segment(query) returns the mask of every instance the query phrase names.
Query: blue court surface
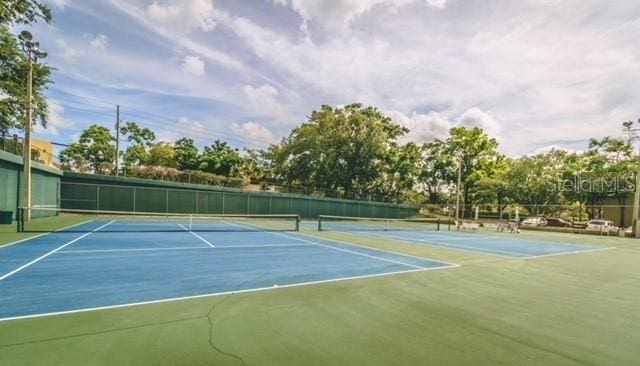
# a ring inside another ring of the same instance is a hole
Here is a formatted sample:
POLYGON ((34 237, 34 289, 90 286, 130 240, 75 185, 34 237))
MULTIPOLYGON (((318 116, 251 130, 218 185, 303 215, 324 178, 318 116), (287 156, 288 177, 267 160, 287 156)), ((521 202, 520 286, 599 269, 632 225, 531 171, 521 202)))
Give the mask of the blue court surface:
POLYGON ((0 320, 113 307, 241 291, 249 291, 329 281, 447 268, 455 265, 316 238, 293 232, 243 231, 191 231, 167 230, 163 232, 131 231, 127 224, 116 221, 93 221, 74 228, 76 230, 51 233, 0 249, 0 320))
MULTIPOLYGON (((482 253, 512 258, 527 259, 548 256, 580 253, 612 249, 612 247, 603 248, 578 244, 571 244, 542 241, 519 239, 516 234, 502 234, 502 236, 492 236, 484 234, 459 232, 455 231, 430 231, 408 230, 377 230, 370 227, 351 222, 352 223, 331 223, 332 230, 347 232, 363 236, 422 244, 482 253)), ((306 223, 302 226, 309 228, 316 228, 316 224, 306 223)))

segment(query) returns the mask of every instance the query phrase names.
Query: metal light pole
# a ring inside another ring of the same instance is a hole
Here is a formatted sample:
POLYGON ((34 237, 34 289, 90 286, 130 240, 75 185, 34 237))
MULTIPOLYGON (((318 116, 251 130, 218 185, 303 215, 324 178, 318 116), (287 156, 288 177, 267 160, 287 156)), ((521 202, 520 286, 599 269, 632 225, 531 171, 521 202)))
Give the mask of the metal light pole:
POLYGON ((23 158, 23 199, 22 206, 27 208, 23 214, 23 219, 27 222, 31 217, 31 162, 31 131, 33 119, 32 116, 32 99, 33 77, 33 66, 38 60, 46 57, 47 53, 39 49, 39 42, 33 41, 33 37, 29 31, 22 31, 18 37, 21 43, 22 49, 26 53, 28 61, 27 98, 27 104, 26 117, 24 125, 23 158))
MULTIPOLYGON (((640 231, 638 227, 638 222, 640 195, 640 162, 639 160, 638 169, 636 172, 635 191, 634 196, 632 216, 632 235, 635 239, 640 237, 640 231)), ((628 135, 630 139, 640 140, 640 136, 638 136, 639 128, 633 129, 632 127, 633 123, 632 121, 623 122, 624 128, 625 126, 625 131, 628 135)), ((638 119, 638 123, 640 124, 640 119, 638 119)), ((639 158, 640 156, 640 147, 639 149, 639 158)))

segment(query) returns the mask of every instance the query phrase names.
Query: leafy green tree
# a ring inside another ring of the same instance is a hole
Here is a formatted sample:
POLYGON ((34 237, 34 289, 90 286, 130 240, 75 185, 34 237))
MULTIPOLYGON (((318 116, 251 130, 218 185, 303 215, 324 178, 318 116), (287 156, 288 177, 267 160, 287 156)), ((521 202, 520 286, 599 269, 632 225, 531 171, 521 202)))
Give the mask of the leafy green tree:
POLYGON ((73 143, 60 153, 60 160, 63 169, 67 170, 85 172, 93 172, 97 174, 106 174, 112 169, 115 156, 115 148, 113 144, 115 140, 109 129, 98 125, 93 125, 83 131, 78 141, 73 143))
MULTIPOLYGON (((9 27, 15 24, 31 24, 40 19, 48 23, 52 20, 51 13, 48 7, 39 1, 29 0, 6 0, 0 3, 0 132, 4 133, 13 128, 22 129, 26 115, 26 84, 28 72, 28 64, 26 56, 22 50, 15 36, 10 32, 9 27)), ((41 63, 33 65, 33 123, 39 122, 46 127, 46 119, 48 115, 48 107, 43 94, 48 85, 52 83, 51 76, 52 68, 41 63)))
POLYGON ((437 204, 442 202, 445 190, 455 181, 457 172, 456 165, 452 157, 449 153, 446 141, 438 139, 423 145, 423 151, 422 172, 420 178, 421 185, 426 192, 429 204, 437 204))
POLYGON ((35 22, 39 19, 43 20, 48 23, 51 22, 52 18, 50 8, 41 1, 29 0, 4 0, 0 5, 0 24, 5 25, 9 25, 14 23, 21 24, 31 24, 35 22))
POLYGON ((291 134, 278 145, 273 145, 270 150, 274 160, 276 176, 290 184, 316 187, 331 191, 338 191, 347 196, 356 197, 365 197, 379 190, 381 177, 388 173, 389 155, 397 138, 405 134, 407 130, 395 124, 373 107, 364 107, 360 104, 351 104, 339 109, 324 105, 317 111, 312 112, 307 122, 294 129, 291 134))
POLYGON ((244 161, 238 150, 231 147, 224 141, 217 140, 210 146, 206 146, 199 158, 199 170, 219 175, 228 176, 235 176, 239 174, 239 169, 242 165, 244 161))
MULTIPOLYGON (((242 167, 242 176, 247 179, 255 181, 265 181, 271 179, 272 171, 274 166, 269 151, 253 149, 245 149, 246 155, 244 163, 242 167)), ((264 182, 263 188, 268 189, 268 184, 264 182)))
POLYGON ((177 168, 176 153, 173 145, 167 142, 159 142, 152 145, 149 151, 149 157, 147 163, 148 165, 157 166, 161 166, 171 168, 177 168))
POLYGON ((499 218, 502 222, 505 207, 509 204, 514 202, 517 198, 517 187, 510 183, 513 166, 513 160, 504 157, 499 159, 490 175, 482 173, 474 186, 474 191, 472 192, 477 203, 491 204, 496 203, 498 206, 499 218))
POLYGON ((581 178, 590 182, 590 189, 585 194, 589 209, 590 217, 600 217, 601 213, 598 205, 608 198, 616 199, 620 207, 620 213, 621 221, 624 216, 626 198, 632 190, 633 178, 637 165, 637 161, 630 141, 622 138, 606 137, 602 139, 591 139, 587 151, 582 155, 586 162, 587 172, 582 174, 581 178))
POLYGON ((192 170, 197 169, 199 164, 198 160, 199 156, 199 152, 194 140, 187 138, 181 138, 174 143, 175 157, 177 164, 178 169, 183 170, 192 170))
POLYGON ((386 165, 382 174, 379 180, 378 196, 394 201, 399 202, 403 202, 418 183, 422 172, 421 168, 422 156, 420 147, 414 143, 408 143, 404 145, 400 145, 393 143, 386 160, 386 165))
POLYGON ((558 187, 557 183, 558 179, 562 174, 567 152, 562 150, 552 150, 549 152, 532 156, 526 156, 515 160, 508 178, 514 190, 514 195, 518 203, 524 204, 532 215, 547 215, 556 213, 558 209, 557 205, 563 203, 563 190, 558 187))
POLYGON ((142 128, 135 122, 128 121, 124 126, 120 128, 120 134, 126 137, 129 144, 123 156, 123 159, 127 166, 138 166, 146 164, 149 158, 149 151, 155 139, 155 133, 147 128, 142 128))
POLYGON ((439 180, 443 181, 439 184, 453 186, 457 185, 458 168, 460 168, 462 200, 462 217, 464 217, 465 205, 471 201, 470 192, 482 177, 491 177, 501 155, 497 151, 498 143, 495 139, 490 137, 480 128, 468 129, 464 127, 454 127, 449 132, 449 136, 446 140, 437 139, 431 143, 425 145, 426 158, 425 173, 422 180, 433 188, 439 180), (430 172, 436 177, 431 176, 426 172, 430 172))

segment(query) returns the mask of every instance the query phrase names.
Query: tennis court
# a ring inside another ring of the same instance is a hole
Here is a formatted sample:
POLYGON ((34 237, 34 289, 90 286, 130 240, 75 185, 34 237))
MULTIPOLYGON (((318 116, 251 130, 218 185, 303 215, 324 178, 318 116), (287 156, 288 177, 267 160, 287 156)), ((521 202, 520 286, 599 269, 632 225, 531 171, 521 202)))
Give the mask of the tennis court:
MULTIPOLYGON (((528 259, 548 256, 572 254, 613 249, 609 247, 604 248, 579 244, 559 243, 549 241, 520 239, 514 234, 491 235, 456 231, 448 231, 454 229, 437 220, 412 220, 357 218, 330 216, 320 216, 318 228, 324 231, 334 231, 347 232, 363 236, 422 244, 475 252, 520 259, 528 259)), ((308 229, 316 225, 305 224, 308 229)))
POLYGON ((283 226, 282 220, 268 226, 260 221, 234 217, 218 221, 210 221, 168 217, 164 219, 93 219, 57 232, 49 233, 0 249, 0 320, 132 305, 237 292, 253 291, 348 279, 448 268, 456 265, 307 236, 283 226))

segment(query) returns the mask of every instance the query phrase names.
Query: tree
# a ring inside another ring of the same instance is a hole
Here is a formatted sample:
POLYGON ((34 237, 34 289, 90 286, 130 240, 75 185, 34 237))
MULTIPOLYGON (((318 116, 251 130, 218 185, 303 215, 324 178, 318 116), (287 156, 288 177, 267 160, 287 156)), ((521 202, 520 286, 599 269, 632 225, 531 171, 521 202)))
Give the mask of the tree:
MULTIPOLYGON (((32 24, 39 19, 49 23, 51 19, 51 13, 48 7, 39 1, 29 0, 6 0, 0 3, 0 132, 4 133, 13 128, 22 129, 26 115, 26 85, 28 70, 28 61, 14 35, 10 33, 9 27, 14 24, 32 24)), ((48 108, 43 92, 52 81, 50 77, 53 68, 39 63, 33 65, 33 123, 39 122, 46 127, 46 119, 48 115, 48 108)))
POLYGON ((98 125, 93 125, 83 131, 78 141, 73 143, 60 153, 60 159, 63 169, 67 170, 85 172, 93 172, 97 174, 105 174, 109 172, 113 166, 112 164, 115 158, 115 147, 112 145, 115 140, 109 129, 98 125))
POLYGON ((171 168, 177 168, 176 152, 172 144, 165 142, 157 142, 150 148, 148 161, 147 164, 154 166, 161 166, 171 168))
POLYGON ((509 173, 508 180, 514 189, 514 198, 520 203, 525 205, 533 215, 546 214, 552 214, 557 212, 557 205, 563 203, 563 190, 556 185, 558 178, 562 176, 565 160, 567 155, 567 151, 554 149, 549 152, 532 156, 526 156, 515 160, 509 173))
POLYGON ((590 180, 589 190, 585 193, 586 199, 590 207, 590 217, 599 217, 601 213, 596 213, 596 206, 607 198, 613 198, 617 200, 620 207, 621 226, 625 211, 625 201, 634 183, 632 179, 636 169, 637 162, 633 152, 633 147, 630 140, 619 138, 606 137, 600 140, 591 139, 588 150, 583 154, 589 172, 581 177, 590 180))
MULTIPOLYGON (((436 175, 437 179, 441 179, 443 185, 457 185, 458 166, 460 166, 462 201, 462 217, 464 217, 465 205, 470 202, 470 193, 481 177, 491 177, 498 161, 502 157, 497 151, 498 143, 495 139, 491 138, 480 128, 468 129, 464 127, 454 127, 449 132, 449 137, 445 140, 437 139, 429 144, 425 145, 427 168, 436 175)), ((423 182, 427 181, 429 185, 434 186, 438 182, 432 178, 423 175, 423 182)))
POLYGON ((194 140, 187 138, 181 138, 174 143, 175 157, 177 164, 178 169, 183 170, 193 170, 198 168, 198 161, 199 153, 198 149, 195 144, 194 140))
POLYGON ((422 173, 421 166, 422 155, 420 147, 414 143, 408 143, 404 145, 399 145, 392 143, 386 162, 386 166, 379 180, 379 184, 378 195, 387 199, 399 202, 403 201, 408 193, 416 186, 422 173))
POLYGON ((235 176, 239 173, 238 168, 242 165, 244 160, 240 155, 238 150, 231 147, 224 141, 217 140, 210 146, 206 146, 199 158, 199 169, 206 172, 226 176, 235 176))
POLYGON ((407 130, 395 124, 373 107, 364 107, 360 104, 352 104, 341 108, 334 108, 325 105, 312 113, 307 122, 296 128, 278 145, 271 145, 270 152, 274 159, 276 176, 284 180, 289 184, 311 186, 339 192, 344 195, 359 198, 366 197, 379 190, 381 177, 389 171, 389 155, 398 137, 402 136, 407 130))
POLYGON ((50 8, 41 1, 29 0, 4 0, 0 5, 0 24, 7 25, 15 23, 22 24, 31 24, 35 22, 39 19, 43 20, 48 23, 50 23, 52 19, 50 8))
POLYGON ((481 174, 474 187, 473 195, 477 203, 497 203, 500 221, 502 221, 504 210, 507 204, 514 202, 517 198, 517 187, 510 183, 513 166, 513 160, 501 157, 496 163, 491 175, 481 174))
POLYGON ((128 121, 124 126, 120 128, 120 133, 127 138, 129 145, 124 153, 123 158, 127 166, 138 166, 146 164, 149 157, 149 151, 155 139, 155 133, 147 128, 142 128, 135 122, 128 121))

